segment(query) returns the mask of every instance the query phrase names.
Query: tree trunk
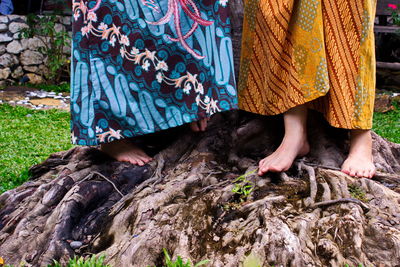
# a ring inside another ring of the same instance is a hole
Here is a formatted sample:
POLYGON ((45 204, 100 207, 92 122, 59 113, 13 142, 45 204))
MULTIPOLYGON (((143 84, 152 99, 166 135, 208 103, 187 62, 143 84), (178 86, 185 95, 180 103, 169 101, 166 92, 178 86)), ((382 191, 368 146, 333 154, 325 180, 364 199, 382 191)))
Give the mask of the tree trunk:
POLYGON ((108 263, 114 266, 161 266, 163 247, 174 254, 194 260, 211 259, 211 266, 239 266, 251 252, 265 266, 343 266, 346 262, 353 266, 361 263, 365 266, 399 266, 400 260, 400 145, 393 144, 374 134, 374 157, 380 173, 373 180, 352 178, 337 170, 345 157, 347 132, 329 127, 314 114, 310 126, 311 155, 296 161, 292 169, 285 173, 260 177, 251 173, 247 178, 255 188, 247 199, 232 192, 235 178, 254 169, 261 156, 272 151, 282 135, 280 118, 265 118, 251 115, 226 113, 215 117, 208 131, 203 134, 192 133, 182 128, 147 137, 144 141, 155 151, 160 149, 159 140, 170 145, 156 154, 153 162, 144 168, 113 161, 94 148, 82 147, 54 154, 43 163, 32 167, 32 180, 0 196, 0 252, 7 262, 16 264, 23 260, 34 266, 42 266, 54 259, 65 260, 75 254, 106 254, 108 263))
MULTIPOLYGON (((308 156, 297 160, 289 172, 259 177, 253 173, 259 159, 274 150, 282 137, 282 117, 263 117, 245 113, 231 112, 215 115, 206 134, 194 134, 182 127, 138 139, 155 158, 148 166, 140 167, 114 161, 94 148, 80 147, 51 155, 46 161, 33 167, 31 180, 19 187, 0 195, 0 254, 10 265, 25 261, 27 266, 43 266, 55 259, 64 262, 74 255, 105 254, 107 263, 113 266, 162 266, 162 249, 166 248, 173 255, 189 258, 194 262, 209 258, 210 266, 240 266, 252 256, 263 266, 338 266, 362 264, 366 266, 400 266, 400 145, 391 143, 374 134, 374 159, 379 172, 373 179, 352 178, 338 171, 348 151, 348 131, 330 128, 318 114, 311 112, 309 121, 311 152, 308 156), (248 196, 231 191, 246 182, 254 189, 248 196), (235 179, 245 173, 249 173, 241 184, 235 179)), ((233 18, 235 47, 240 43, 240 2, 232 1, 237 12, 233 18)))

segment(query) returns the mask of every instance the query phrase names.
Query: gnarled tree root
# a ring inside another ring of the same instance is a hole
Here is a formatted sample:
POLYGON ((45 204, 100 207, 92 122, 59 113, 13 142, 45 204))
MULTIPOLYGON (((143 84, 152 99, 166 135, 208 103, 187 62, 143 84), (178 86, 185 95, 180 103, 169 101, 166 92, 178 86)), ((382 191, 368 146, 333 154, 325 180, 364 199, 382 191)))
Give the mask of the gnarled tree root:
POLYGON ((41 164, 32 168, 33 178, 21 186, 0 195, 0 255, 10 264, 25 262, 27 266, 43 266, 55 259, 64 262, 73 255, 106 254, 106 262, 114 266, 162 266, 162 249, 166 248, 170 253, 197 261, 210 258, 210 266, 239 266, 250 252, 265 266, 341 266, 345 264, 371 266, 397 266, 400 262, 400 180, 400 146, 374 135, 374 156, 382 173, 372 180, 351 178, 337 170, 345 157, 347 146, 342 144, 347 132, 324 126, 310 136, 312 153, 296 163, 294 167, 283 175, 268 174, 265 178, 252 174, 245 178, 254 184, 254 190, 243 203, 232 191, 234 178, 254 169, 259 158, 273 149, 280 137, 280 121, 274 118, 268 119, 242 114, 234 121, 229 113, 216 117, 208 132, 199 135, 182 130, 169 145, 155 156, 155 161, 143 168, 113 161, 94 148, 77 147, 69 151, 57 153, 41 164))

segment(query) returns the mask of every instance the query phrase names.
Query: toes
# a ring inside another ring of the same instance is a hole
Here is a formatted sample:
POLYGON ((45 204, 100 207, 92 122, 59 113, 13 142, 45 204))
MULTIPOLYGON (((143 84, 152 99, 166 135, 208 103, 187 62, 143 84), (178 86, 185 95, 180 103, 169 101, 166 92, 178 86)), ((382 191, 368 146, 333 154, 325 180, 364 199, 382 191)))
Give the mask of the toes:
POLYGON ((145 164, 149 163, 152 159, 149 157, 142 157, 141 159, 145 164))
POLYGON ((192 122, 190 125, 191 130, 194 132, 199 132, 200 130, 197 122, 192 122))
POLYGON ((350 175, 350 171, 347 169, 342 169, 341 171, 346 174, 349 175, 350 175))
POLYGON ((126 162, 136 165, 138 165, 138 163, 136 159, 127 157, 123 157, 123 158, 118 159, 119 161, 126 162))
POLYGON ((352 169, 350 169, 349 172, 348 176, 349 175, 353 177, 357 176, 356 175, 356 171, 352 169))
POLYGON ((369 178, 371 178, 375 175, 376 171, 376 169, 374 168, 370 170, 369 173, 369 178))
POLYGON ((137 159, 137 165, 142 166, 146 165, 145 164, 141 159, 137 159))
POLYGON ((342 166, 341 171, 342 172, 348 175, 350 175, 350 171, 348 166, 347 165, 345 161, 342 166))
POLYGON ((205 131, 207 127, 207 119, 203 119, 199 121, 200 129, 201 131, 205 131))

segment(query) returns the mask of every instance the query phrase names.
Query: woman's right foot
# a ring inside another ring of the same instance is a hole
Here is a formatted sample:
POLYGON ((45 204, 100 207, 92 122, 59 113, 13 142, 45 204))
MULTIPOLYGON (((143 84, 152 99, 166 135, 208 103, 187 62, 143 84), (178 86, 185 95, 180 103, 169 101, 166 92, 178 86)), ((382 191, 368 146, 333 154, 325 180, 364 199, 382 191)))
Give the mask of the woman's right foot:
POLYGON ((310 147, 305 134, 301 136, 299 133, 299 138, 292 138, 290 139, 285 137, 278 149, 268 156, 259 162, 259 168, 258 175, 261 176, 268 172, 280 172, 287 171, 291 167, 293 163, 296 158, 304 156, 309 153, 310 147))
POLYGON ((306 127, 307 117, 307 108, 304 104, 293 108, 284 113, 284 119, 285 135, 282 142, 276 151, 259 162, 259 168, 258 175, 261 176, 268 172, 280 172, 287 171, 292 165, 296 157, 304 156, 309 153, 310 147, 307 138, 307 131, 306 127))
POLYGON ((118 161, 124 162, 128 162, 135 165, 143 166, 153 159, 147 155, 144 151, 135 145, 127 139, 121 139, 123 140, 118 140, 110 143, 100 144, 100 150, 118 161))

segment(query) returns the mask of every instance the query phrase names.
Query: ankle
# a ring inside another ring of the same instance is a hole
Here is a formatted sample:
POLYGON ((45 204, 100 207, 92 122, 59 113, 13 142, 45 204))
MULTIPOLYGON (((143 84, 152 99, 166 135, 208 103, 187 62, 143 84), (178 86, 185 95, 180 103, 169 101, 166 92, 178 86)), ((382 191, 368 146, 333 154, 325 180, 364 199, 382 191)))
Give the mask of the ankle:
POLYGON ((365 155, 368 156, 372 155, 372 140, 371 131, 369 130, 360 130, 356 129, 358 130, 351 130, 350 135, 350 149, 349 156, 356 154, 359 156, 365 155))

